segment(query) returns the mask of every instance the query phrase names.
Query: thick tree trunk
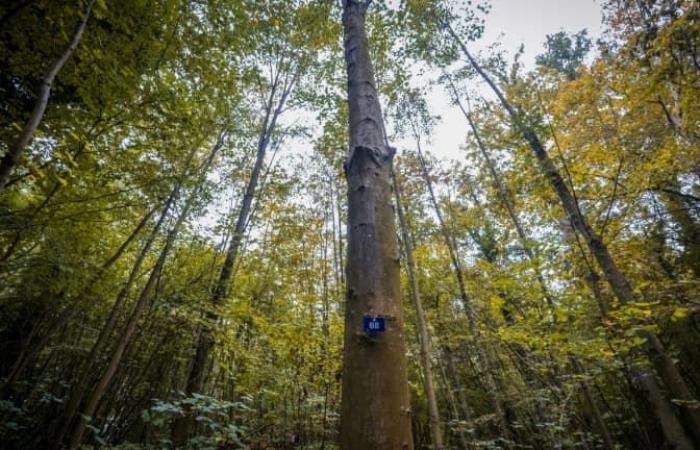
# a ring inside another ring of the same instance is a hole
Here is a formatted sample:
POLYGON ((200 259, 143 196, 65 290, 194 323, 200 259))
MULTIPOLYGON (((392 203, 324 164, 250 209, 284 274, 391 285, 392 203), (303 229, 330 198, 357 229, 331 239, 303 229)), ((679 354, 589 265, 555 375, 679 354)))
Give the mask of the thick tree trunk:
POLYGON ((76 29, 66 50, 55 60, 42 80, 39 89, 36 101, 29 119, 22 130, 19 136, 9 149, 5 155, 0 161, 0 192, 2 192, 9 179, 12 170, 17 163, 24 150, 31 140, 42 119, 47 106, 53 81, 66 62, 76 49, 81 39, 87 24, 95 0, 90 0, 82 20, 76 29))
POLYGON ((401 298, 398 245, 395 232, 390 177, 394 150, 386 146, 383 122, 365 28, 365 19, 368 3, 344 0, 343 5, 344 40, 348 87, 350 148, 345 167, 348 184, 348 256, 346 269, 347 291, 344 344, 342 400, 340 426, 340 449, 345 450, 412 450, 411 415, 407 378, 403 313, 401 298), (381 333, 363 333, 363 320, 365 316, 384 317, 386 330, 381 333))
POLYGON ((413 247, 402 203, 400 188, 394 174, 392 174, 397 212, 398 216, 404 252, 406 260, 412 300, 416 311, 416 323, 419 333, 420 357, 423 373, 425 394, 428 404, 430 426, 433 448, 438 450, 444 448, 444 444, 439 411, 434 385, 431 359, 431 345, 429 332, 421 297, 417 278, 415 261, 413 257, 413 247))
MULTIPOLYGON (((489 86, 511 118, 515 127, 520 131, 533 152, 544 175, 548 178, 559 198, 562 206, 567 214, 571 227, 583 237, 591 253, 596 260, 613 292, 622 305, 635 301, 632 286, 614 262, 606 246, 590 227, 585 217, 580 210, 577 202, 534 131, 522 124, 520 114, 507 99, 495 83, 470 54, 464 44, 448 23, 445 27, 458 44, 474 69, 489 86)), ((668 404, 658 387, 651 388, 650 384, 655 382, 652 376, 641 373, 636 378, 643 386, 651 403, 655 405, 655 410, 664 430, 667 440, 678 448, 683 448, 684 441, 688 441, 687 437, 680 440, 678 430, 684 430, 679 423, 671 426, 670 422, 674 419, 678 422, 671 408, 671 417, 666 414, 669 408, 661 403, 668 404)), ((657 371, 672 395, 681 400, 691 403, 695 400, 677 368, 666 354, 664 360, 672 362, 670 366, 656 364, 657 371)), ((646 341, 647 353, 653 362, 657 359, 656 354, 664 348, 657 346, 658 338, 652 333, 639 333, 646 341)), ((697 411, 685 405, 682 410, 694 433, 700 426, 695 424, 698 417, 697 411)))

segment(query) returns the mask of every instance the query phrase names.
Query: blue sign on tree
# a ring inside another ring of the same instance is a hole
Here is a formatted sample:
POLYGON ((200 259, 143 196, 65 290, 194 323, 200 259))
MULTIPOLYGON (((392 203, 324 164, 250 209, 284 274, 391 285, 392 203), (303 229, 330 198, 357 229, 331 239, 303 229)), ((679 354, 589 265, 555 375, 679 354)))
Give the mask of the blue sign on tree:
POLYGON ((385 332, 385 317, 380 317, 364 316, 363 321, 363 329, 365 333, 381 333, 385 332))

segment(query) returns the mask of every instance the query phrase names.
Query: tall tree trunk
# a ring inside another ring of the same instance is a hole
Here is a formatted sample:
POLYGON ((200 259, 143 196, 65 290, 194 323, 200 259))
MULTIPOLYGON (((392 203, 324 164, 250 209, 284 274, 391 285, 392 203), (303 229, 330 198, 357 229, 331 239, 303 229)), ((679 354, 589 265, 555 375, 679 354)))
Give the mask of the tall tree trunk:
POLYGON ((509 193, 507 188, 496 168, 495 164, 481 139, 479 132, 470 114, 464 107, 460 99, 456 88, 451 80, 448 76, 448 81, 454 93, 454 98, 459 108, 465 117, 471 129, 482 157, 491 175, 499 197, 516 231, 522 246, 528 258, 533 264, 537 281, 544 298, 550 308, 554 308, 554 301, 545 282, 537 256, 517 215, 509 193))
POLYGON ((340 184, 337 180, 335 183, 336 205, 336 210, 338 218, 338 246, 339 272, 341 292, 345 292, 345 274, 344 267, 345 263, 344 254, 343 226, 341 201, 340 184))
POLYGON ((428 404, 430 426, 433 448, 442 450, 444 446, 439 410, 434 385, 431 363, 431 345, 429 331, 421 298, 416 271, 416 265, 413 256, 413 247, 402 202, 400 188, 396 176, 392 173, 397 213, 398 215, 402 242, 407 265, 407 271, 411 288, 410 292, 416 313, 416 323, 419 333, 420 357, 423 373, 425 394, 428 404))
MULTIPOLYGON (((455 101, 468 123, 473 134, 482 157, 492 177, 500 199, 515 229, 528 258, 535 266, 535 272, 542 293, 550 308, 555 308, 554 301, 544 280, 535 251, 530 244, 527 235, 512 203, 510 194, 486 148, 482 140, 478 129, 469 111, 465 108, 460 99, 456 87, 448 76, 448 81, 453 92, 455 101)), ((606 447, 610 449, 615 447, 609 431, 604 421, 601 417, 598 406, 586 382, 581 382, 582 389, 592 411, 606 447)), ((582 370, 577 358, 571 357, 572 364, 578 371, 582 370)), ((600 307, 604 314, 607 315, 607 310, 603 301, 600 307)), ((526 377, 531 385, 531 377, 526 377)))
POLYGON ((466 286, 461 262, 457 254, 457 250, 453 235, 447 227, 445 222, 434 191, 428 170, 427 164, 424 158, 419 137, 416 133, 415 137, 418 156, 422 175, 428 191, 432 205, 438 220, 438 225, 449 254, 455 277, 457 282, 460 295, 469 323, 471 333, 474 335, 478 333, 478 327, 475 312, 471 301, 466 291, 466 286))
MULTIPOLYGON (((63 412, 54 423, 50 429, 49 434, 52 438, 54 445, 54 449, 60 446, 66 433, 70 431, 71 423, 74 419, 82 401, 87 393, 85 389, 94 375, 96 361, 99 354, 104 348, 115 327, 123 306, 126 301, 133 286, 139 276, 143 264, 167 219, 181 189, 182 179, 179 178, 162 207, 159 217, 142 246, 133 264, 126 281, 118 293, 116 298, 110 309, 107 318, 90 350, 88 355, 78 369, 79 378, 73 384, 63 412)), ((182 176, 185 176, 195 152, 191 151, 182 176)))
MULTIPOLYGON (((583 237, 591 253, 596 260, 613 292, 622 305, 635 301, 632 288, 628 280, 616 265, 605 244, 593 231, 581 211, 576 200, 533 129, 526 126, 521 120, 521 112, 510 103, 495 83, 471 55, 466 47, 448 22, 446 28, 458 45, 475 70, 493 91, 508 114, 517 130, 521 133, 533 152, 545 177, 549 180, 558 196, 573 229, 583 237)), ((700 435, 700 410, 689 407, 695 400, 671 358, 666 354, 657 336, 652 333, 640 331, 640 335, 647 341, 647 352, 662 380, 673 396, 688 403, 683 405, 682 410, 694 435, 700 435), (661 358, 657 357, 659 350, 666 355, 661 358)), ((661 416, 670 409, 657 403, 664 400, 659 388, 646 388, 654 381, 652 376, 641 373, 635 378, 642 383, 650 401, 654 405, 668 442, 679 448, 684 448, 689 438, 681 439, 677 429, 683 430, 680 423, 672 424, 674 417, 661 416)))
POLYGON ((83 18, 76 29, 66 50, 55 60, 42 80, 39 88, 38 95, 29 119, 20 133, 20 135, 8 150, 4 157, 0 161, 0 192, 2 192, 9 179, 12 170, 17 163, 24 150, 31 140, 42 119, 46 109, 50 95, 52 84, 56 76, 76 49, 82 37, 92 10, 95 0, 90 0, 83 18))
MULTIPOLYGON (((202 390, 206 370, 208 366, 211 351, 214 345, 213 325, 217 322, 219 318, 215 310, 227 295, 231 288, 234 266, 237 259, 249 220, 253 201, 267 151, 269 145, 279 117, 294 86, 299 73, 298 69, 293 75, 288 73, 283 83, 279 70, 271 81, 270 93, 266 106, 265 115, 259 135, 255 163, 243 196, 236 223, 218 279, 210 299, 211 308, 206 312, 208 324, 199 329, 195 352, 192 358, 185 389, 185 394, 189 396, 202 390), (281 97, 276 102, 276 95, 281 87, 281 97)), ((184 444, 194 423, 194 418, 189 413, 174 422, 172 432, 172 439, 175 445, 180 445, 184 444)))
POLYGON ((334 298, 340 298, 342 292, 341 287, 340 272, 341 274, 341 262, 339 257, 337 236, 340 236, 339 224, 337 227, 335 215, 336 206, 340 199, 335 197, 334 183, 333 174, 328 174, 329 178, 328 194, 330 199, 327 210, 330 214, 330 218, 332 223, 332 239, 333 261, 333 276, 335 287, 334 293, 336 294, 334 298))
POLYGON ((454 274, 456 278, 460 295, 469 324, 469 329, 471 340, 469 351, 473 353, 483 370, 484 380, 490 394, 494 410, 497 416, 500 428, 504 439, 508 440, 510 434, 508 422, 503 405, 499 396, 499 391, 493 371, 494 367, 490 350, 481 339, 480 333, 473 304, 466 290, 466 286, 461 262, 457 253, 457 249, 454 237, 445 222, 430 180, 427 164, 423 156, 420 140, 420 136, 416 133, 416 145, 422 174, 428 190, 432 205, 437 217, 439 227, 450 256, 454 274))
POLYGON ((345 450, 412 450, 411 415, 407 379, 403 311, 401 299, 398 244, 395 232, 390 177, 394 150, 385 144, 385 132, 365 27, 365 18, 369 2, 343 0, 344 45, 347 74, 350 146, 345 168, 348 185, 348 251, 346 271, 347 289, 345 320, 342 397, 340 427, 340 449, 345 450), (363 333, 363 321, 365 316, 384 317, 386 329, 383 333, 363 333))
POLYGON ((74 450, 80 446, 86 428, 120 365, 124 352, 134 333, 144 310, 159 279, 166 260, 177 238, 180 228, 188 216, 196 198, 199 196, 201 188, 207 173, 224 142, 225 131, 222 132, 207 159, 200 168, 196 185, 186 200, 175 223, 169 231, 156 263, 152 270, 133 307, 129 318, 111 354, 108 365, 87 399, 71 437, 69 449, 74 450))

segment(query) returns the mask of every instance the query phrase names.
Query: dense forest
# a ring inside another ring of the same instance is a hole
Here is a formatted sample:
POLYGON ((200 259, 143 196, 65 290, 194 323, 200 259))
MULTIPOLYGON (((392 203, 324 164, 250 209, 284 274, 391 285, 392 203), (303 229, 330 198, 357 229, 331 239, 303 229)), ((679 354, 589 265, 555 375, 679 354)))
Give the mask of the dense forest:
POLYGON ((522 62, 522 52, 482 42, 492 4, 473 0, 4 0, 0 6, 0 443, 2 449, 320 449, 364 450, 461 449, 700 449, 700 4, 694 0, 599 0, 604 30, 594 38, 585 30, 565 30, 548 35, 534 65, 522 62), (442 116, 433 103, 438 93, 452 102, 448 114, 460 116, 459 156, 445 159, 433 143, 442 116))

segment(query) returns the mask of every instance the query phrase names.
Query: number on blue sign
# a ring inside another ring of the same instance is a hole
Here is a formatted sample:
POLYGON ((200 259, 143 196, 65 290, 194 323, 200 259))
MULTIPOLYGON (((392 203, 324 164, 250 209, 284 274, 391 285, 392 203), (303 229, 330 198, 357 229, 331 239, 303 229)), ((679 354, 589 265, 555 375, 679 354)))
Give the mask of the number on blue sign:
POLYGON ((385 317, 379 317, 365 316, 363 319, 363 326, 364 332, 369 333, 383 333, 385 330, 385 317))

